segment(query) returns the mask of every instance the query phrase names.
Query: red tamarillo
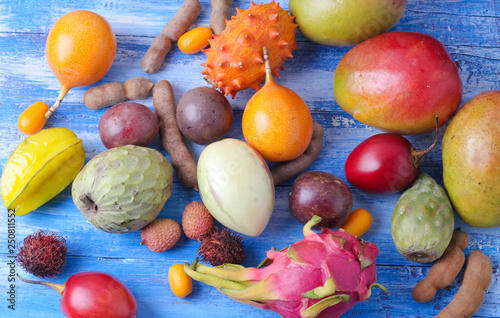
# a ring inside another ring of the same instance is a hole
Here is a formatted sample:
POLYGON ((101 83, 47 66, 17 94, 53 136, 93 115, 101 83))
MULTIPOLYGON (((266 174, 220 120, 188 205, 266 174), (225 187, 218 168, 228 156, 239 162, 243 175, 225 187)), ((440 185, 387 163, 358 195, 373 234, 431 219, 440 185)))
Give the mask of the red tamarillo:
POLYGON ((464 232, 459 229, 455 229, 450 243, 441 257, 436 261, 427 274, 426 277, 415 286, 412 293, 413 299, 419 302, 424 303, 428 302, 433 299, 438 289, 442 289, 452 283, 460 271, 465 261, 465 255, 463 252, 467 247, 469 243, 469 236, 464 232))
POLYGON ((185 0, 175 15, 167 24, 159 35, 155 37, 150 47, 141 61, 141 65, 144 72, 149 73, 153 73, 157 72, 163 63, 166 55, 171 50, 171 43, 177 41, 181 35, 185 33, 194 22, 200 13, 202 8, 199 0, 185 0))
POLYGON ((176 104, 172 87, 170 83, 166 80, 160 80, 155 86, 153 90, 153 102, 154 110, 159 119, 161 141, 164 148, 171 156, 171 164, 177 172, 180 181, 184 186, 197 189, 197 165, 193 156, 185 144, 177 124, 176 115, 176 104))
POLYGON ((462 285, 457 293, 452 300, 435 318, 468 318, 473 316, 483 304, 485 296, 485 292, 491 283, 492 277, 492 266, 491 261, 488 256, 484 254, 481 251, 477 250, 470 253, 467 262, 462 285))
POLYGON ((271 172, 275 186, 288 180, 302 172, 306 170, 319 155, 321 151, 322 145, 322 141, 324 133, 324 129, 322 125, 317 122, 313 122, 313 132, 311 140, 309 145, 306 149, 304 153, 297 158, 280 164, 271 169, 271 172))

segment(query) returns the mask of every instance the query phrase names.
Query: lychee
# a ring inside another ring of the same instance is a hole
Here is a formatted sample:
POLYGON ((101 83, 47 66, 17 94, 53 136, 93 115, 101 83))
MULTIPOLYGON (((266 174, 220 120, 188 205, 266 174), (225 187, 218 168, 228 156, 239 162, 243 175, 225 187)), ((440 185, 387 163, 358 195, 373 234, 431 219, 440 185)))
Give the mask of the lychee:
POLYGON ((214 227, 214 220, 212 216, 206 207, 202 202, 194 201, 189 203, 184 210, 182 220, 182 228, 186 236, 191 239, 199 241, 202 241, 203 238, 211 233, 214 227))
POLYGON ((156 219, 143 228, 141 232, 141 245, 145 245, 152 251, 158 253, 163 252, 173 247, 177 243, 180 238, 181 234, 181 228, 179 224, 175 221, 171 219, 156 219))

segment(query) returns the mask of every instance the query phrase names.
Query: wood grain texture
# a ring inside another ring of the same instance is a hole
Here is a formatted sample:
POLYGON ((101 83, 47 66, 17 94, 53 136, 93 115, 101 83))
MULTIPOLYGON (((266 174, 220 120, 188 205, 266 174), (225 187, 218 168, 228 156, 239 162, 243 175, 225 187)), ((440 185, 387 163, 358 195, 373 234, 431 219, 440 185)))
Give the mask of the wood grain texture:
MULTIPOLYGON (((115 81, 123 82, 134 76, 143 76, 154 82, 164 79, 171 81, 177 102, 187 90, 206 84, 201 73, 205 54, 185 55, 174 44, 159 73, 147 74, 142 71, 140 61, 152 41, 182 4, 183 0, 159 1, 105 0, 81 1, 48 0, 14 1, 0 0, 0 102, 3 112, 0 118, 0 166, 2 170, 10 154, 24 137, 16 128, 18 115, 33 102, 42 100, 51 105, 57 97, 60 86, 47 65, 44 52, 47 33, 58 17, 72 10, 85 9, 99 13, 109 21, 117 36, 117 55, 109 72, 95 85, 115 81)), ((59 195, 33 213, 16 218, 16 237, 18 242, 37 229, 47 229, 55 231, 67 238, 69 258, 64 273, 52 281, 61 283, 74 273, 93 270, 104 271, 117 276, 132 290, 138 301, 140 317, 278 317, 274 314, 232 301, 211 287, 195 283, 193 294, 183 299, 176 298, 168 288, 167 273, 170 265, 194 260, 199 242, 188 240, 184 235, 174 249, 156 255, 140 244, 140 232, 120 235, 106 233, 93 227, 74 206, 69 187, 59 195)), ((500 2, 493 0, 411 0, 401 21, 392 29, 423 32, 432 35, 443 43, 460 66, 460 75, 464 84, 464 94, 462 104, 483 91, 500 88, 500 2)), ((364 139, 381 131, 356 121, 337 105, 333 97, 333 74, 337 64, 350 47, 327 47, 310 42, 297 31, 298 50, 293 52, 294 58, 287 60, 277 82, 296 91, 308 104, 315 119, 325 127, 322 153, 309 169, 327 171, 345 180, 344 163, 351 150, 364 139)), ((408 262, 395 250, 390 231, 390 221, 394 206, 400 194, 379 196, 363 193, 351 187, 355 208, 363 207, 374 214, 373 227, 362 237, 377 244, 381 252, 377 260, 378 280, 390 290, 389 296, 375 289, 370 300, 358 304, 344 317, 433 317, 450 302, 462 282, 463 270, 450 286, 438 292, 435 298, 427 304, 416 303, 411 297, 412 288, 427 272, 431 265, 408 262)), ((0 211, 0 303, 0 317, 61 317, 57 293, 47 288, 16 282, 16 311, 7 310, 6 293, 8 289, 7 213, 3 207, 0 211)), ((282 248, 302 238, 302 226, 295 221, 289 211, 287 199, 293 179, 276 188, 276 206, 268 227, 258 238, 245 237, 246 266, 256 266, 271 247, 282 248)), ((46 127, 65 127, 71 129, 83 140, 87 161, 106 149, 100 141, 97 128, 98 120, 105 110, 89 110, 83 103, 83 96, 88 87, 71 89, 57 111, 49 120, 46 127)), ((456 216, 456 225, 469 234, 471 241, 465 253, 480 249, 492 259, 493 279, 477 317, 500 317, 500 230, 474 228, 466 225, 456 216)), ((181 221, 183 208, 192 200, 201 200, 198 192, 184 188, 176 177, 172 195, 159 216, 181 221)), ((441 140, 437 147, 420 161, 420 170, 428 173, 442 185, 441 140)), ((229 100, 235 111, 235 124, 228 137, 242 138, 241 117, 246 103, 255 91, 249 88, 229 100)), ((203 0, 201 13, 193 26, 207 26, 210 15, 210 0, 203 0)), ((407 137, 416 148, 423 149, 433 142, 434 134, 407 137)), ((248 8, 249 1, 235 0, 232 8, 248 8)), ((157 137, 151 147, 159 150, 170 160, 157 137)), ((203 146, 188 144, 197 159, 203 146)), ((152 97, 140 102, 153 109, 152 97)), ((17 267, 17 271, 28 278, 34 278, 17 267)), ((288 8, 287 2, 282 0, 281 7, 288 8)))

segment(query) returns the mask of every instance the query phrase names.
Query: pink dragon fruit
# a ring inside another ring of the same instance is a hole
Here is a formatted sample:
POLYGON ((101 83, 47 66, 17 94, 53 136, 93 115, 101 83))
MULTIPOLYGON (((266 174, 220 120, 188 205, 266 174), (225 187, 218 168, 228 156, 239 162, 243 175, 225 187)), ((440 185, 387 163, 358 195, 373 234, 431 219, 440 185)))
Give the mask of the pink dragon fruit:
POLYGON ((273 311, 287 318, 329 318, 338 317, 345 313, 359 301, 368 300, 371 294, 371 288, 375 286, 388 293, 387 289, 376 282, 376 260, 379 250, 375 244, 366 242, 355 237, 342 230, 323 229, 321 233, 312 232, 311 227, 319 223, 322 219, 315 215, 304 227, 303 232, 305 238, 280 251, 273 250, 267 251, 267 258, 256 268, 246 268, 240 265, 228 264, 212 267, 199 264, 197 260, 191 264, 185 263, 184 268, 185 272, 194 279, 215 287, 230 298, 259 308, 273 311))

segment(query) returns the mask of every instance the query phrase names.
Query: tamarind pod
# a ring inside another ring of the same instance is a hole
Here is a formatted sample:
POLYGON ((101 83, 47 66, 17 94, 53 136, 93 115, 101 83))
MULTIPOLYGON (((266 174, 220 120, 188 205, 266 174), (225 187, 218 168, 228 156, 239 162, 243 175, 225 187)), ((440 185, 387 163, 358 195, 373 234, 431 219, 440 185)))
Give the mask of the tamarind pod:
POLYGON ((87 107, 95 110, 104 108, 119 103, 128 99, 136 100, 150 97, 154 84, 144 77, 132 77, 124 83, 116 82, 112 82, 96 86, 86 91, 84 98, 84 102, 87 107))
POLYGON ((197 0, 185 0, 175 15, 167 24, 159 35, 155 37, 155 38, 141 61, 141 66, 144 72, 149 73, 156 73, 162 65, 167 54, 171 48, 171 42, 177 41, 180 36, 185 33, 194 22, 200 13, 202 8, 201 3, 197 0))
POLYGON ((125 89, 123 83, 115 82, 111 82, 96 86, 88 89, 84 95, 84 104, 89 108, 95 110, 104 108, 115 104, 125 100, 126 98, 125 89))
POLYGON ((324 134, 324 129, 322 125, 317 122, 313 122, 313 132, 311 140, 308 146, 302 155, 297 158, 280 164, 271 169, 272 178, 273 176, 274 185, 280 184, 288 180, 302 172, 306 170, 319 155, 321 151, 322 145, 321 145, 324 134))
POLYGON ((491 261, 488 256, 484 254, 481 251, 477 250, 471 252, 468 257, 463 282, 459 290, 452 300, 435 318, 470 318, 477 312, 484 302, 485 292, 491 283, 492 277, 492 266, 491 261))
POLYGON ((171 20, 167 24, 164 28, 162 32, 165 36, 169 38, 172 42, 177 41, 182 34, 184 34, 195 21, 201 12, 202 6, 199 0, 185 0, 177 12, 171 20))
POLYGON ((185 144, 177 124, 176 115, 176 104, 172 87, 170 83, 166 80, 161 80, 154 86, 153 93, 153 106, 158 118, 160 127, 159 132, 162 144, 164 148, 171 156, 171 164, 177 172, 179 180, 184 186, 197 189, 197 165, 193 156, 185 144))
POLYGON ((154 40, 141 61, 141 67, 145 73, 156 73, 162 65, 166 55, 171 49, 171 40, 163 34, 159 34, 154 40))
POLYGON ((133 77, 128 80, 124 83, 125 94, 127 99, 136 100, 144 99, 151 96, 152 91, 154 84, 147 79, 143 77, 137 76, 138 77, 133 77))
POLYGON ((209 24, 214 34, 219 35, 225 30, 226 26, 226 20, 230 20, 231 16, 232 0, 211 0, 211 4, 212 12, 211 12, 209 24))
POLYGON ((469 243, 469 236, 459 228, 454 231, 451 241, 443 254, 433 265, 423 280, 416 284, 413 290, 412 295, 413 299, 421 303, 426 303, 433 299, 437 291, 438 290, 450 285, 459 273, 465 262, 465 255, 463 252, 467 247, 469 243))

